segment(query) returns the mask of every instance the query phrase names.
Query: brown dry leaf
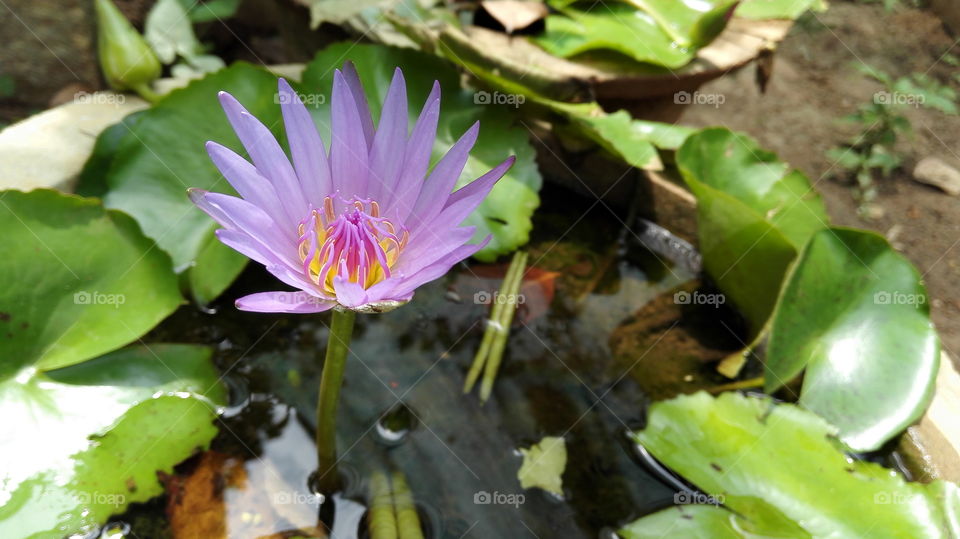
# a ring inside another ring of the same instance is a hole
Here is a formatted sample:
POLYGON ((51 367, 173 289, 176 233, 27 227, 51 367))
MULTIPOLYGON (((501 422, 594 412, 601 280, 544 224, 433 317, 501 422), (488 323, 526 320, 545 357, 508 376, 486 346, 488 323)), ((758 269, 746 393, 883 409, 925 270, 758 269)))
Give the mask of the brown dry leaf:
POLYGON ((193 471, 188 475, 167 476, 165 482, 168 495, 167 512, 173 536, 177 538, 202 537, 214 539, 227 537, 227 513, 224 501, 224 490, 230 487, 242 489, 246 482, 246 474, 242 461, 217 452, 209 451, 202 455, 193 471))
POLYGON ((310 499, 310 495, 288 485, 267 458, 247 461, 209 450, 201 456, 193 469, 182 475, 164 477, 168 497, 167 511, 173 539, 234 539, 261 538, 278 539, 288 537, 326 537, 325 532, 307 524, 316 521, 316 504, 310 499))

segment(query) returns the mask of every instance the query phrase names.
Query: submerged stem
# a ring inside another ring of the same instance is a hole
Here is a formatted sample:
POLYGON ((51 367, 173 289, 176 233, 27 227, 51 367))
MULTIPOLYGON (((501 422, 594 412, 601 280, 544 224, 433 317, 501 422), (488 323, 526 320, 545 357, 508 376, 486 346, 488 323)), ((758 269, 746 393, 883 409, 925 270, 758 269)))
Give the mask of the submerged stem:
POLYGON ((762 387, 764 383, 764 378, 762 376, 717 386, 710 388, 709 393, 718 394, 725 391, 731 391, 756 388, 758 387, 762 387))
POLYGON ((356 314, 353 310, 333 310, 333 316, 320 383, 317 410, 317 422, 316 441, 318 458, 317 485, 322 494, 327 495, 337 491, 340 485, 340 479, 337 469, 336 428, 336 414, 340 389, 342 385, 347 357, 356 314))
POLYGON ((491 328, 494 333, 489 353, 484 369, 484 375, 481 383, 480 398, 482 403, 487 401, 491 393, 501 361, 517 306, 517 300, 526 266, 527 256, 526 252, 517 252, 512 260, 509 272, 501 293, 506 295, 503 301, 503 307, 491 328))

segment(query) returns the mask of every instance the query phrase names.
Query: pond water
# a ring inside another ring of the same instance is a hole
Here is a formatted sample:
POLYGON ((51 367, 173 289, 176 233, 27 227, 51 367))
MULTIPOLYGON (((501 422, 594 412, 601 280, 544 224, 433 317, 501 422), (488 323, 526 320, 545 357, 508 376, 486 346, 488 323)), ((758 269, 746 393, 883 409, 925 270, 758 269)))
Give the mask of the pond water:
MULTIPOLYGON (((673 300, 674 291, 700 286, 689 266, 689 253, 648 250, 635 233, 625 230, 622 215, 555 187, 546 187, 529 248, 531 267, 521 292, 525 300, 516 317, 491 399, 481 406, 476 393, 463 395, 463 381, 480 342, 489 306, 475 301, 475 294, 496 290, 505 271, 504 265, 462 265, 442 279, 419 289, 412 303, 388 314, 358 316, 338 417, 338 445, 346 487, 336 501, 335 533, 343 537, 354 537, 367 503, 367 479, 376 471, 405 473, 428 537, 590 537, 672 503, 675 492, 641 466, 623 433, 641 427, 649 400, 724 382, 709 363, 738 348, 741 325, 725 306, 681 305, 673 300), (522 490, 516 475, 522 460, 519 451, 546 436, 563 436, 569 453, 561 498, 537 489, 522 490)), ((252 266, 206 313, 186 305, 143 341, 182 341, 210 344, 233 397, 210 451, 178 467, 176 476, 166 478, 168 497, 133 508, 115 521, 129 524, 138 537, 293 537, 314 533, 320 503, 307 484, 316 461, 312 436, 317 388, 330 315, 271 315, 237 312, 231 305, 236 296, 277 286, 265 272, 252 266)))

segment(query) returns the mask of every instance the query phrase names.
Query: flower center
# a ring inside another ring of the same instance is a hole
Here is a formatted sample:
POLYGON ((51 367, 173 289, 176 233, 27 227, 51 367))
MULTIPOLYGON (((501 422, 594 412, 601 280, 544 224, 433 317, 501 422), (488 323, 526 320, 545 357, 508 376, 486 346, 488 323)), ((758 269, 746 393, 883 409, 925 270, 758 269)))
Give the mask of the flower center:
POLYGON ((366 288, 390 277, 390 270, 407 242, 408 234, 406 228, 398 233, 393 223, 379 215, 380 211, 378 202, 355 200, 339 215, 335 215, 333 199, 329 196, 324 199, 323 209, 315 209, 298 225, 299 243, 298 249, 305 275, 328 294, 335 295, 333 280, 337 276, 366 288))

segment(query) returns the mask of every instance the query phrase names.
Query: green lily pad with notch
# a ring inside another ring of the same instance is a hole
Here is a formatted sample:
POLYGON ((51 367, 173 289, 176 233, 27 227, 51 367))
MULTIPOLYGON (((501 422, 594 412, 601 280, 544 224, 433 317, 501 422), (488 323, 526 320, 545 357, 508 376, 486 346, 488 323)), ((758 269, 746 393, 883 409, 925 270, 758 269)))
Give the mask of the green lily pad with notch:
POLYGON ((856 451, 875 450, 922 415, 932 396, 939 360, 939 341, 929 316, 928 300, 919 272, 882 237, 872 232, 841 228, 829 228, 816 233, 798 260, 785 285, 772 320, 765 365, 765 387, 772 392, 806 369, 799 402, 838 427, 841 439, 856 451))
POLYGON ((695 57, 699 49, 710 44, 726 27, 733 8, 736 16, 751 19, 795 19, 810 9, 822 11, 825 7, 823 0, 746 0, 739 2, 732 0, 710 0, 694 2, 684 2, 673 0, 627 0, 603 3, 579 2, 575 0, 548 0, 549 5, 560 12, 546 17, 546 31, 533 40, 553 55, 565 58, 600 51, 613 51, 638 62, 675 69, 685 66, 695 57))
POLYGON ((822 201, 805 176, 798 171, 790 171, 787 164, 777 159, 776 155, 763 149, 751 138, 723 128, 710 128, 688 137, 676 154, 678 169, 698 202, 699 242, 706 271, 748 320, 754 333, 759 332, 768 319, 776 301, 786 271, 813 233, 827 226, 828 220, 822 201))
MULTIPOLYGON (((480 260, 491 261, 500 255, 511 252, 527 242, 532 225, 531 216, 540 203, 538 194, 542 181, 535 160, 535 152, 529 141, 527 131, 514 123, 515 109, 507 105, 477 104, 474 92, 461 88, 458 70, 442 59, 421 52, 378 45, 339 43, 325 48, 307 65, 300 86, 306 94, 328 94, 332 86, 334 69, 339 69, 347 58, 354 63, 363 83, 376 122, 396 66, 403 70, 406 82, 411 122, 416 120, 435 79, 441 84, 441 110, 433 156, 434 164, 475 121, 480 121, 480 134, 456 187, 461 187, 482 175, 513 154, 517 157, 515 164, 498 183, 478 209, 465 220, 463 225, 477 226, 474 242, 492 234, 492 241, 474 256, 480 260)), ((324 141, 329 141, 329 107, 320 107, 313 111, 324 141)))
MULTIPOLYGON (((652 404, 646 428, 632 436, 661 462, 722 504, 724 508, 696 509, 692 521, 678 524, 686 537, 804 537, 956 537, 960 532, 960 490, 955 484, 938 480, 929 484, 907 483, 901 475, 874 463, 851 459, 838 448, 835 428, 815 414, 792 404, 777 404, 769 398, 751 397, 729 391, 715 398, 704 392, 652 404), (735 511, 740 517, 725 516, 719 510, 735 511), (750 524, 740 529, 733 524, 750 524)), ((665 519, 699 506, 672 508, 629 524, 623 537, 645 537, 665 527, 665 519)))
POLYGON ((147 501, 163 492, 157 473, 172 473, 173 466, 207 445, 217 432, 212 421, 227 399, 217 371, 210 361, 211 349, 192 345, 159 344, 126 348, 77 365, 46 371, 35 367, 0 380, 0 415, 5 418, 0 450, 7 465, 0 469, 0 537, 37 538, 57 538, 90 532, 114 514, 122 513, 132 503, 147 501))
MULTIPOLYGON (((103 197, 106 206, 124 211, 134 217, 148 236, 156 240, 159 247, 171 255, 177 273, 186 273, 194 297, 200 304, 212 300, 230 285, 246 264, 246 258, 228 253, 229 249, 214 238, 212 232, 218 225, 189 201, 186 190, 191 187, 236 194, 211 162, 204 148, 205 141, 213 140, 239 151, 241 146, 218 102, 217 93, 222 90, 231 93, 255 116, 279 135, 280 109, 276 99, 276 77, 262 69, 240 61, 232 66, 190 83, 187 87, 173 91, 151 108, 140 113, 116 146, 111 160, 95 152, 96 163, 85 168, 78 190, 82 192, 104 191, 96 182, 97 175, 105 176, 106 191, 103 197)), ((100 137, 118 137, 118 130, 108 129, 100 137)), ((109 150, 108 144, 98 141, 97 146, 109 150)))
POLYGON ((590 51, 609 50, 619 53, 635 61, 659 65, 669 68, 679 68, 690 62, 696 54, 696 48, 679 44, 658 24, 654 18, 630 5, 618 3, 600 3, 584 8, 573 5, 564 7, 561 14, 549 15, 546 19, 546 32, 533 39, 536 43, 555 56, 566 58, 590 51))
POLYGON ((183 303, 169 257, 141 232, 134 220, 121 212, 105 210, 98 200, 66 195, 50 190, 37 190, 27 193, 12 190, 0 192, 0 227, 4 232, 0 245, 0 282, 5 283, 0 295, 0 380, 14 376, 26 368, 52 369, 75 364, 118 348, 142 336, 183 303))

